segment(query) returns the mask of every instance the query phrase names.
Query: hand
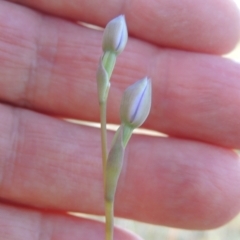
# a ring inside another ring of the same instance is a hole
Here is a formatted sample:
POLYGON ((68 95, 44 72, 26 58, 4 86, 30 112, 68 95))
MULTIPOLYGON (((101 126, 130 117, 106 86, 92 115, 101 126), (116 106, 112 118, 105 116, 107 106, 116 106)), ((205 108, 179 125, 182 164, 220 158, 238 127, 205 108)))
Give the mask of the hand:
MULTIPOLYGON (((101 50, 102 32, 86 28, 75 23, 77 20, 103 26, 111 19, 120 14, 125 14, 130 34, 130 38, 125 51, 118 59, 116 69, 113 74, 112 86, 109 98, 109 122, 119 123, 118 110, 122 92, 127 86, 146 75, 152 78, 153 86, 153 103, 150 115, 144 127, 168 134, 170 138, 137 135, 132 138, 126 151, 126 156, 116 196, 115 215, 151 223, 191 229, 206 229, 220 226, 234 217, 240 211, 240 166, 238 156, 231 149, 240 147, 239 109, 240 65, 218 56, 231 50, 239 39, 239 12, 232 2, 224 0, 190 1, 157 0, 141 1, 104 1, 65 0, 51 1, 17 0, 19 4, 8 1, 0 1, 0 147, 0 239, 36 240, 41 239, 104 239, 104 227, 102 223, 66 215, 67 211, 78 212, 102 215, 104 211, 102 173, 99 129, 78 125, 60 120, 66 118, 93 121, 99 121, 99 115, 95 75, 101 50)), ((138 238, 118 228, 115 234, 116 239, 133 240, 138 238)), ((113 136, 109 131, 109 140, 113 136)))

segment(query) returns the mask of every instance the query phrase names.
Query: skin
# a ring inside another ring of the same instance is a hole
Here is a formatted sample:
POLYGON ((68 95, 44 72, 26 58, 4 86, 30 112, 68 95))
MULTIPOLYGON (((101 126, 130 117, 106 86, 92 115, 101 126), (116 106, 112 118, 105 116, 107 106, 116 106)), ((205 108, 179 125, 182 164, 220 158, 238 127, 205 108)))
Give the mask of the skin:
MULTIPOLYGON (((240 212, 240 166, 239 157, 231 149, 240 147, 239 109, 240 101, 240 65, 219 56, 234 48, 239 39, 240 19, 239 12, 231 0, 205 0, 204 4, 199 0, 172 0, 104 1, 104 7, 98 8, 102 1, 74 0, 32 0, 6 1, 0 0, 0 7, 0 150, 0 239, 23 240, 55 239, 62 240, 83 238, 89 240, 104 239, 104 227, 102 223, 66 215, 67 210, 102 215, 104 211, 99 129, 66 122, 61 118, 69 118, 92 121, 99 121, 99 115, 95 77, 99 57, 101 53, 101 31, 86 28, 77 24, 77 20, 94 24, 104 27, 109 20, 120 14, 125 14, 129 30, 130 37, 125 51, 119 56, 113 76, 109 102, 108 118, 110 122, 119 123, 119 108, 122 91, 130 84, 146 75, 151 76, 153 87, 153 100, 151 112, 143 127, 168 134, 170 138, 141 135, 136 135, 131 139, 127 149, 116 198, 115 212, 117 216, 150 223, 189 229, 211 229, 225 224, 240 212)), ((141 238, 116 227, 115 240, 136 240, 141 238)), ((114 135, 109 132, 109 140, 114 135)))

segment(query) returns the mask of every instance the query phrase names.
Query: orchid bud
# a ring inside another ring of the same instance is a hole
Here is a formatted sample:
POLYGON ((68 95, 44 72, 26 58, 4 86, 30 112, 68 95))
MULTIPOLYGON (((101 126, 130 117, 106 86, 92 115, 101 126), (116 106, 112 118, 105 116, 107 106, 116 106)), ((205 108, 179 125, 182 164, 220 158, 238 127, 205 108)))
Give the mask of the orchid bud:
POLYGON ((104 67, 101 58, 100 60, 97 72, 97 81, 98 95, 99 101, 100 103, 106 101, 107 95, 108 97, 108 93, 110 86, 109 77, 107 72, 104 67))
POLYGON ((121 171, 123 162, 125 147, 124 149, 122 138, 122 133, 123 129, 122 126, 120 126, 114 137, 113 141, 108 157, 106 165, 105 187, 105 200, 108 201, 112 202, 114 199, 115 194, 117 186, 117 184, 121 171))
POLYGON ((126 45, 128 37, 128 35, 126 23, 124 15, 120 15, 109 22, 106 27, 104 31, 103 38, 103 42, 102 47, 104 52, 111 51, 109 52, 113 52, 116 54, 120 54, 123 50, 126 45))
POLYGON ((149 78, 145 77, 127 88, 124 93, 121 104, 120 109, 120 114, 121 122, 131 128, 136 128, 140 126, 146 119, 150 111, 151 105, 151 97, 152 93, 151 85, 151 81, 149 78))

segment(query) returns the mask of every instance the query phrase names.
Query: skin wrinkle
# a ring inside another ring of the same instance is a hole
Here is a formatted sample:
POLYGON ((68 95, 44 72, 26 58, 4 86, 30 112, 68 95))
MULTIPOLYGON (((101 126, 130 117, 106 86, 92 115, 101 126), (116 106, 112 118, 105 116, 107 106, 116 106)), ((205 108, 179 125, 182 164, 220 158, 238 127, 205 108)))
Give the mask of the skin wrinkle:
MULTIPOLYGON (((19 100, 20 105, 24 107, 31 108, 32 101, 34 101, 33 98, 34 95, 35 97, 35 91, 33 91, 38 89, 36 88, 34 88, 34 86, 36 82, 36 72, 38 72, 38 66, 39 48, 39 36, 36 36, 34 40, 35 40, 34 45, 34 51, 32 51, 32 54, 33 56, 29 62, 29 66, 28 68, 29 72, 27 74, 27 79, 25 82, 25 89, 23 93, 22 94, 20 102, 19 100)), ((37 29, 41 29, 41 24, 39 23, 40 24, 36 24, 37 29)), ((39 33, 37 30, 35 33, 39 33)))
POLYGON ((0 12, 0 23, 1 35, 0 37, 1 41, 5 41, 5 39, 9 39, 8 40, 7 42, 12 44, 12 45, 16 44, 20 47, 24 48, 28 47, 28 49, 31 45, 31 40, 30 42, 28 38, 26 38, 26 34, 28 36, 30 30, 31 32, 31 27, 26 29, 25 28, 25 33, 17 30, 21 27, 21 22, 15 20, 20 17, 25 20, 29 20, 29 17, 34 18, 38 16, 39 15, 31 11, 31 16, 24 16, 13 9, 13 13, 10 8, 9 10, 8 8, 8 13, 7 17, 6 17, 6 13, 2 14, 2 12, 0 12), (14 14, 14 18, 11 17, 11 13, 14 14), (6 21, 6 18, 7 18, 8 21, 6 21))
MULTIPOLYGON (((35 88, 39 90, 35 94, 31 94, 32 97, 31 102, 34 102, 34 99, 40 99, 43 94, 40 92, 44 92, 45 95, 48 88, 49 90, 49 94, 51 94, 51 87, 49 87, 49 83, 50 84, 52 84, 50 80, 52 78, 54 79, 51 81, 55 81, 54 76, 54 74, 62 74, 66 78, 70 78, 75 77, 73 78, 78 78, 79 76, 71 71, 68 72, 69 76, 60 67, 57 71, 56 67, 54 70, 54 65, 56 62, 62 64, 64 64, 57 59, 60 59, 61 55, 57 54, 57 50, 61 45, 62 49, 64 45, 65 44, 63 39, 61 40, 60 41, 58 36, 57 39, 52 47, 50 48, 54 50, 49 55, 49 47, 45 45, 45 47, 39 46, 38 49, 42 49, 40 55, 41 56, 37 55, 36 58, 39 59, 35 61, 39 64, 36 64, 36 69, 38 69, 35 74, 36 74, 36 80, 40 74, 43 75, 47 75, 47 79, 46 77, 42 82, 46 83, 50 82, 47 84, 45 84, 44 89, 40 88, 41 90, 36 86, 35 88), (45 64, 44 61, 51 63, 50 64, 46 66, 46 62, 45 64), (45 70, 47 67, 47 71, 45 70), (63 71, 63 73, 60 72, 63 71), (48 81, 46 80, 49 79, 48 81)), ((78 61, 74 62, 71 60, 72 61, 74 65, 79 65, 78 61)), ((84 58, 85 63, 90 60, 84 58)), ((60 82, 58 78, 58 83, 56 84, 61 84, 61 80, 60 82)), ((72 94, 70 94, 69 99, 73 98, 72 97, 72 94)), ((67 53, 67 47, 64 51, 67 53)), ((71 90, 69 89, 68 93, 71 93, 71 90)), ((29 90, 28 89, 29 94, 31 91, 29 90)))
POLYGON ((35 26, 38 31, 35 31, 34 43, 35 47, 32 53, 32 57, 29 63, 29 71, 27 76, 27 80, 25 84, 25 90, 22 95, 22 99, 21 104, 24 107, 31 108, 33 103, 38 101, 37 98, 40 99, 42 94, 41 95, 41 91, 47 92, 49 88, 50 90, 49 84, 51 84, 51 79, 53 74, 54 66, 56 61, 56 57, 58 46, 58 34, 54 34, 54 37, 51 38, 51 42, 50 45, 45 37, 46 31, 49 32, 47 24, 45 24, 49 17, 42 15, 40 15, 39 19, 35 26), (38 86, 40 80, 42 85, 40 92, 38 86))
MULTIPOLYGON (((161 84, 160 82, 161 87, 156 87, 155 82, 155 81, 152 81, 152 90, 153 88, 152 95, 152 104, 150 114, 149 114, 153 121, 157 123, 162 122, 159 124, 165 125, 164 121, 168 122, 168 118, 165 118, 166 112, 170 103, 171 99, 170 95, 171 81, 170 82, 171 77, 171 73, 174 68, 174 66, 173 62, 174 56, 172 51, 168 49, 160 49, 160 54, 154 54, 155 58, 154 59, 152 64, 151 62, 151 69, 154 69, 149 74, 153 80, 154 80, 154 76, 156 76, 160 75, 161 77, 161 84), (158 95, 158 101, 154 100, 158 95), (160 71, 160 73, 157 72, 160 71), (161 121, 158 120, 161 119, 161 121)), ((160 128, 159 127, 158 131, 163 132, 165 131, 160 128)), ((146 126, 147 126, 149 119, 147 119, 146 126)))
POLYGON ((12 114, 13 116, 10 121, 11 123, 11 128, 8 128, 9 131, 7 135, 9 136, 7 140, 8 145, 9 143, 9 147, 5 148, 5 152, 7 148, 9 150, 8 155, 7 153, 3 162, 4 164, 3 169, 1 173, 2 175, 0 183, 0 193, 1 195, 8 191, 9 186, 10 186, 13 179, 14 179, 14 175, 15 167, 19 150, 20 148, 19 141, 18 137, 21 130, 20 129, 20 122, 19 115, 21 111, 20 111, 16 109, 12 109, 12 114))
POLYGON ((54 234, 54 230, 52 222, 51 222, 47 216, 48 215, 41 213, 43 214, 38 214, 38 226, 36 230, 37 233, 38 231, 38 238, 37 236, 36 240, 49 240, 53 239, 54 234))
MULTIPOLYGON (((17 39, 14 38, 13 40, 12 36, 9 35, 8 38, 9 40, 7 41, 12 43, 17 39)), ((19 41, 20 43, 19 45, 18 43, 18 47, 20 44, 20 46, 22 49, 27 47, 26 46, 24 43, 24 46, 21 45, 22 41, 23 40, 19 41)), ((17 67, 19 66, 20 68, 22 66, 22 62, 26 62, 24 60, 26 59, 23 59, 23 61, 21 61, 17 67)), ((25 91, 23 89, 25 88, 22 88, 23 93, 22 94, 23 98, 25 98, 25 91)), ((24 42, 28 42, 30 41, 26 41, 24 42)), ((15 66, 16 68, 16 64, 15 62, 15 66)), ((18 98, 21 99, 21 97, 18 98)), ((23 56, 22 58, 24 58, 23 56)))
MULTIPOLYGON (((6 38, 10 40, 9 42, 21 49, 22 54, 18 56, 20 57, 21 56, 21 65, 19 63, 17 67, 14 63, 14 66, 15 69, 19 68, 19 70, 22 64, 27 62, 27 58, 30 56, 27 54, 33 51, 34 52, 35 47, 34 49, 31 39, 28 38, 31 34, 32 29, 31 26, 27 29, 26 30, 25 34, 23 34, 16 30, 17 28, 22 26, 21 25, 22 21, 19 22, 13 21, 11 17, 8 17, 9 21, 8 22, 8 27, 5 27, 6 31, 9 31, 8 38, 6 38), (11 29, 11 27, 10 23, 13 22, 13 27, 11 29), (23 53, 23 49, 28 49, 28 50, 23 53), (17 38, 17 42, 16 44, 16 40, 17 38)), ((31 92, 27 90, 29 85, 28 80, 22 78, 21 81, 25 81, 25 84, 22 85, 23 88, 19 90, 18 100, 20 105, 25 106, 30 106, 31 101, 28 100, 27 93, 31 92)), ((32 67, 28 69, 26 67, 26 69, 22 69, 23 71, 27 69, 28 70, 30 71, 28 72, 27 70, 26 76, 29 77, 29 72, 31 72, 32 67)), ((15 17, 17 17, 21 14, 15 14, 14 13, 15 17)), ((16 51, 15 49, 14 54, 14 55, 20 51, 16 51)), ((35 17, 37 17, 37 14, 31 14, 35 17)), ((23 19, 27 19, 30 17, 25 17, 25 15, 23 19)), ((34 59, 34 58, 29 62, 32 63, 34 59)))

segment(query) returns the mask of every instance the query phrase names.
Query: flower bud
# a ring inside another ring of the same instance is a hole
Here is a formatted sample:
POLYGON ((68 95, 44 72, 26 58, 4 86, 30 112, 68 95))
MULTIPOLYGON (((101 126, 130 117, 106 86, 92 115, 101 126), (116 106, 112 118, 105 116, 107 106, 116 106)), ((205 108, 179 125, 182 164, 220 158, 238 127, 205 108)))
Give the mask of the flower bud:
POLYGON ((116 54, 120 54, 123 50, 126 45, 128 37, 128 35, 126 23, 124 15, 120 15, 109 22, 106 27, 104 31, 103 38, 103 42, 102 47, 104 52, 110 51, 115 53, 116 54))
POLYGON ((122 123, 127 125, 131 128, 136 128, 140 126, 146 119, 150 111, 151 105, 151 97, 152 93, 151 86, 151 81, 149 78, 145 77, 127 88, 124 93, 121 104, 120 109, 120 116, 122 123))

